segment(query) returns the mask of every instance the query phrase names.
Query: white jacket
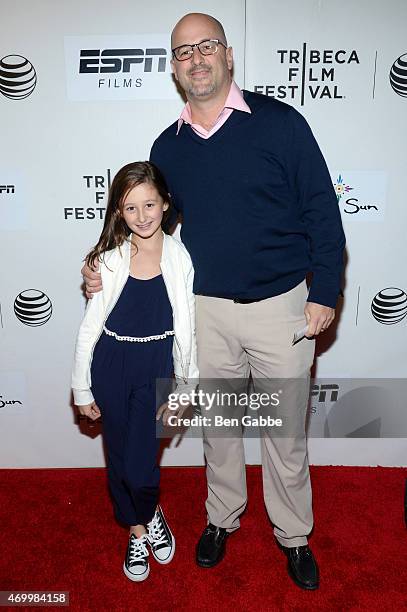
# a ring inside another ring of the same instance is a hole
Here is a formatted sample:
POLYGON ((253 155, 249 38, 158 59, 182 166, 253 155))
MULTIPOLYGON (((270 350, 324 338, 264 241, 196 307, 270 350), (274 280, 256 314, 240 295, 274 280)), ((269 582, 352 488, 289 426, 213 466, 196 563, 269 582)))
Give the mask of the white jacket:
MULTIPOLYGON (((188 392, 195 387, 199 374, 197 366, 195 328, 195 298, 192 290, 194 272, 190 256, 182 243, 170 235, 163 234, 163 246, 160 267, 173 312, 174 332, 173 354, 174 370, 177 381, 177 392, 188 392)), ((129 276, 131 244, 127 240, 123 245, 105 253, 100 267, 103 289, 94 295, 88 302, 84 317, 77 337, 72 375, 72 387, 75 405, 90 405, 94 400, 91 390, 91 377, 90 373, 93 350, 102 332, 106 320, 116 303, 129 276)))

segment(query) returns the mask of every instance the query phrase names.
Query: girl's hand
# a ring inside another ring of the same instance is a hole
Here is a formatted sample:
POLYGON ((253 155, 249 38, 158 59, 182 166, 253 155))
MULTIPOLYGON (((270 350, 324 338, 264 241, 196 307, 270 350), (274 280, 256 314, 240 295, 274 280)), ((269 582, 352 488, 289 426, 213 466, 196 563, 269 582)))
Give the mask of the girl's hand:
POLYGON ((157 411, 156 416, 156 421, 158 421, 162 416, 163 423, 165 427, 167 424, 168 418, 172 413, 169 408, 168 406, 168 402, 162 404, 157 411))
POLYGON ((78 407, 80 414, 84 415, 93 420, 97 420, 101 415, 100 409, 99 408, 95 402, 90 403, 92 404, 78 406, 78 407))
POLYGON ((186 406, 182 405, 179 405, 175 408, 169 408, 168 402, 162 404, 158 410, 156 414, 156 418, 157 422, 162 416, 164 426, 167 426, 169 417, 174 416, 181 419, 183 415, 189 407, 191 405, 186 406))

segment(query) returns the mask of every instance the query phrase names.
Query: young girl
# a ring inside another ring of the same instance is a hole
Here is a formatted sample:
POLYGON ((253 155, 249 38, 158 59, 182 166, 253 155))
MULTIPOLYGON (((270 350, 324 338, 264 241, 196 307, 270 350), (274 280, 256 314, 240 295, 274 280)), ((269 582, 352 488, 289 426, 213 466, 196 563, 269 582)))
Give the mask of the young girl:
POLYGON ((99 261, 103 289, 89 301, 77 339, 72 379, 74 401, 82 414, 94 419, 102 415, 104 436, 108 458, 108 477, 116 518, 131 528, 123 570, 130 580, 141 581, 149 575, 148 546, 159 563, 168 564, 174 555, 175 541, 158 502, 159 484, 159 469, 157 462, 159 441, 156 436, 156 378, 172 378, 174 371, 179 391, 191 390, 191 379, 197 379, 194 298, 192 291, 193 269, 190 257, 181 242, 163 233, 161 225, 171 203, 165 181, 158 168, 148 162, 135 162, 124 166, 116 175, 111 186, 103 230, 98 242, 85 259, 90 266, 99 261))

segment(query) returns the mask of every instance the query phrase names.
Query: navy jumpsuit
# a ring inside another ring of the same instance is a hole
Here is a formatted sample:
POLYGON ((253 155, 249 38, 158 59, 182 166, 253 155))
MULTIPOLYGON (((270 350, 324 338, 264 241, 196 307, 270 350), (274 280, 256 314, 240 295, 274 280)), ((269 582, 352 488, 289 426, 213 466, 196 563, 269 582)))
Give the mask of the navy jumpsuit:
POLYGON ((173 374, 172 348, 173 344, 173 314, 162 275, 147 280, 142 280, 129 276, 117 302, 105 323, 104 330, 94 349, 91 367, 92 393, 102 414, 103 434, 106 447, 109 486, 113 500, 116 519, 129 526, 140 524, 146 525, 153 517, 158 500, 160 475, 157 460, 159 444, 156 434, 156 378, 171 378, 173 374), (161 336, 154 340, 150 336, 161 336))

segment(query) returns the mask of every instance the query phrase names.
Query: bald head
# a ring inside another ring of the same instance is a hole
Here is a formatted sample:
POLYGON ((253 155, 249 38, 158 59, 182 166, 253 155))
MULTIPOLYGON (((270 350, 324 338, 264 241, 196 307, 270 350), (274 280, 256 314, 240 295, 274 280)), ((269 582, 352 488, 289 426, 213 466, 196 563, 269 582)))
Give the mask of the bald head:
POLYGON ((221 23, 216 19, 209 15, 201 13, 190 13, 181 18, 174 27, 171 37, 171 47, 174 48, 183 44, 189 44, 196 41, 192 40, 196 32, 206 31, 205 37, 218 39, 227 46, 227 42, 224 29, 221 23))
POLYGON ((212 107, 223 107, 231 86, 233 63, 233 51, 231 47, 227 47, 227 43, 225 33, 221 23, 212 16, 200 13, 191 13, 186 15, 176 24, 171 37, 172 49, 188 45, 192 45, 192 53, 185 58, 178 59, 175 55, 171 61, 171 65, 175 79, 184 91, 188 100, 192 107, 192 111, 196 113, 196 107, 199 103, 201 110, 204 103, 212 107), (204 53, 198 45, 203 42, 217 38, 220 42, 213 53, 204 53))

